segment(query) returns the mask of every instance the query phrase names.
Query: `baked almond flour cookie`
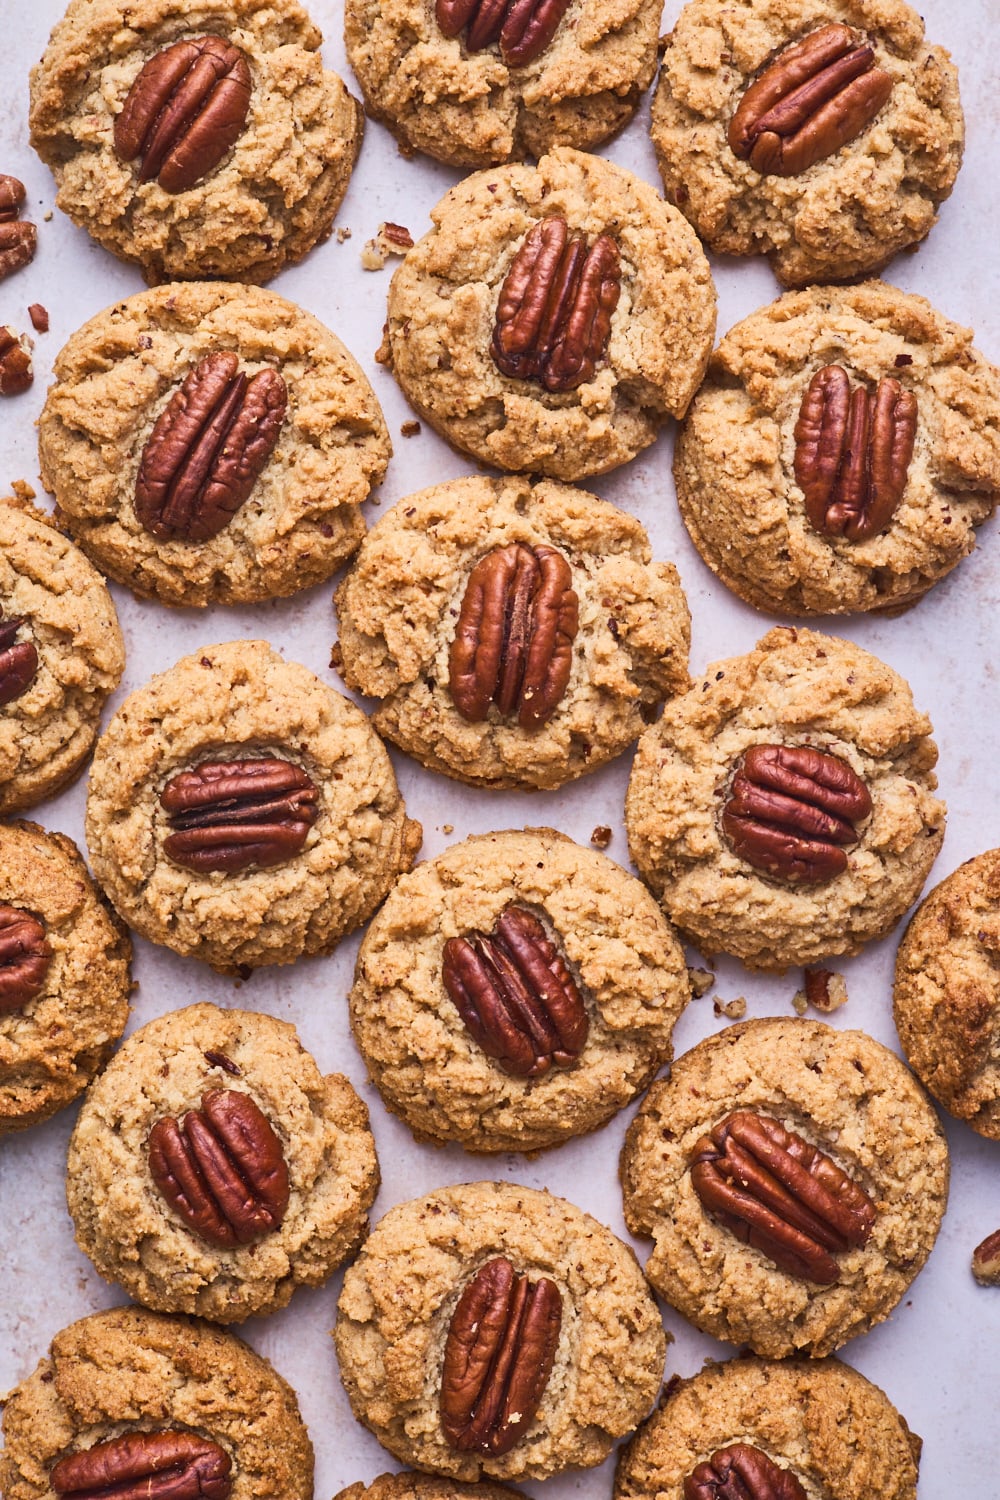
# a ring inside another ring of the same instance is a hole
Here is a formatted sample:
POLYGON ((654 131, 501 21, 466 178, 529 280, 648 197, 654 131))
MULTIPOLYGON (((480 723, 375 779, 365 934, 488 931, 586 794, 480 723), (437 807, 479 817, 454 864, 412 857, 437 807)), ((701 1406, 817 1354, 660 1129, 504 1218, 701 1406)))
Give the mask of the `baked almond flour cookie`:
POLYGON ((383 477, 392 450, 381 409, 359 365, 335 336, 310 314, 271 292, 239 285, 177 282, 121 301, 86 323, 62 349, 38 427, 42 481, 57 496, 59 520, 103 570, 138 594, 182 605, 247 602, 291 594, 329 577, 356 548, 366 529, 358 508, 383 477))
POLYGON ((383 1102, 409 1125, 419 1140, 454 1141, 473 1151, 535 1151, 599 1127, 640 1093, 672 1053, 671 1030, 691 996, 683 952, 648 891, 618 865, 548 829, 493 833, 471 838, 402 877, 368 928, 358 958, 350 1002, 353 1033, 383 1102))
POLYGON ((757 608, 795 615, 901 610, 913 603, 975 548, 976 527, 992 515, 1000 491, 1000 373, 971 346, 972 334, 942 317, 925 300, 876 281, 849 288, 816 288, 789 294, 737 324, 721 342, 682 428, 675 451, 674 474, 681 513, 701 556, 726 585, 757 608))
POLYGON ((313 1452, 293 1391, 269 1363, 236 1337, 197 1319, 172 1318, 133 1307, 120 1307, 81 1319, 54 1336, 48 1356, 6 1399, 3 1424, 6 1445, 0 1456, 0 1483, 5 1500, 52 1500, 53 1494, 91 1494, 134 1493, 159 1493, 167 1470, 178 1486, 173 1493, 225 1500, 255 1500, 266 1495, 289 1500, 313 1500, 313 1452))
POLYGON ((407 819, 387 753, 360 710, 299 665, 284 662, 265 641, 238 641, 200 649, 126 699, 98 744, 90 779, 86 825, 94 873, 118 911, 141 935, 228 973, 331 951, 343 936, 368 918, 400 872, 410 868, 421 838, 420 825, 407 819))
POLYGON ((711 664, 689 693, 674 700, 639 742, 625 804, 631 856, 672 922, 702 951, 731 953, 753 969, 778 970, 860 950, 867 943, 886 934, 918 896, 944 838, 945 806, 934 796, 937 753, 928 719, 915 710, 908 684, 887 665, 848 641, 801 629, 773 628, 748 655, 711 664))
POLYGON ((72 0, 31 77, 31 142, 57 179, 57 205, 115 256, 140 265, 148 282, 216 276, 251 282, 266 281, 328 236, 360 147, 364 116, 336 73, 324 70, 319 53, 321 35, 297 0, 135 0, 125 8, 116 0, 72 0))
POLYGON ((124 646, 114 605, 103 578, 74 545, 60 534, 40 511, 13 499, 0 498, 0 814, 23 810, 56 793, 79 773, 94 746, 103 703, 119 682, 124 666, 124 646))
POLYGON ((384 1473, 366 1485, 362 1480, 342 1489, 333 1500, 478 1500, 516 1500, 522 1492, 484 1481, 470 1485, 439 1476, 408 1471, 397 1473, 384 1473))
POLYGON ((839 1032, 819 1022, 771 1018, 730 1027, 704 1041, 674 1063, 669 1080, 655 1082, 627 1133, 621 1161, 625 1219, 631 1233, 655 1239, 646 1274, 658 1292, 701 1331, 775 1359, 798 1353, 821 1358, 890 1315, 923 1265, 935 1241, 947 1200, 949 1164, 945 1136, 922 1089, 895 1055, 860 1031, 839 1032))
POLYGON ((131 943, 126 931, 92 880, 76 847, 64 834, 47 832, 33 822, 0 823, 0 1136, 46 1119, 79 1095, 102 1066, 125 1027, 129 1012, 131 943))
POLYGON ((687 688, 690 616, 674 565, 653 562, 646 532, 639 522, 589 493, 553 483, 471 477, 439 485, 400 500, 375 526, 336 594, 340 634, 334 657, 348 687, 383 700, 372 718, 377 730, 428 767, 475 786, 552 788, 599 767, 632 744, 664 699, 687 688))
POLYGON ((592 1218, 559 1197, 508 1183, 482 1182, 446 1188, 392 1209, 379 1223, 344 1280, 335 1335, 341 1373, 355 1415, 397 1459, 462 1481, 545 1477, 568 1467, 589 1467, 604 1461, 617 1439, 632 1430, 651 1405, 661 1380, 666 1345, 660 1317, 630 1249, 592 1218), (513 1340, 513 1360, 497 1364, 493 1356, 513 1340))
POLYGON ((615 468, 651 444, 668 416, 682 416, 704 373, 714 334, 715 296, 710 271, 698 240, 681 215, 634 175, 602 159, 560 146, 533 166, 513 165, 475 174, 451 189, 431 213, 435 228, 407 253, 390 286, 386 332, 378 359, 391 366, 409 402, 453 446, 499 468, 571 481, 615 468))
POLYGON ((854 278, 878 272, 897 252, 922 240, 936 221, 938 205, 949 196, 962 159, 965 132, 956 70, 944 48, 927 44, 920 14, 898 0, 688 0, 668 40, 652 109, 652 136, 667 196, 681 208, 708 246, 718 254, 767 254, 777 277, 786 287, 854 278))
POLYGON ((745 1356, 722 1364, 710 1363, 691 1378, 667 1385, 664 1401, 620 1453, 614 1489, 615 1500, 719 1500, 730 1495, 779 1500, 807 1500, 815 1495, 836 1500, 915 1500, 921 1443, 881 1389, 838 1360, 772 1362, 745 1356))

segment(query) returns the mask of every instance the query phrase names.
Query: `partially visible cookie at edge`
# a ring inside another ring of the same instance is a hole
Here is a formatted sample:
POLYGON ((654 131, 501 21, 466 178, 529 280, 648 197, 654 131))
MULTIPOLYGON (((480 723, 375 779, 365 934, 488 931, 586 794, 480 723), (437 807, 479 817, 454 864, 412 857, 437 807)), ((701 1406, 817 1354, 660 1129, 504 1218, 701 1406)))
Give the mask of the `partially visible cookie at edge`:
POLYGON ((369 1483, 357 1481, 338 1492, 332 1500, 517 1500, 521 1493, 504 1486, 485 1481, 469 1484, 441 1476, 406 1470, 401 1472, 381 1474, 369 1483))

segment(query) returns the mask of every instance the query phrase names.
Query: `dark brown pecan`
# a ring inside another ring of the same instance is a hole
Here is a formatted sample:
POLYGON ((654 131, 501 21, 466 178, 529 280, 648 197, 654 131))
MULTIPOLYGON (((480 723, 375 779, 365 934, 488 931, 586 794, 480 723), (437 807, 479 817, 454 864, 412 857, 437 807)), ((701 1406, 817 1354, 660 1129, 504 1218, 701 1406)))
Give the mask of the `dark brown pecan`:
POLYGON ((232 1490, 230 1457, 217 1443, 192 1433, 177 1431, 133 1431, 60 1459, 51 1471, 50 1484, 54 1493, 69 1500, 228 1500, 232 1490))
POLYGON ((52 954, 43 923, 28 912, 4 903, 0 905, 0 1015, 15 1013, 23 1008, 42 990, 51 961, 52 954))
POLYGON ((535 60, 549 45, 571 0, 436 0, 435 13, 440 30, 446 37, 456 37, 466 28, 465 45, 468 52, 481 50, 498 42, 502 59, 510 67, 523 66, 535 60))
POLYGON ((0 707, 14 701, 24 693, 33 680, 38 668, 38 657, 36 648, 32 642, 16 642, 17 632, 25 622, 24 616, 4 621, 0 611, 0 707))
POLYGON ((164 841, 164 850, 175 863, 199 872, 217 871, 236 872, 251 866, 268 867, 286 862, 300 851, 318 814, 318 791, 309 776, 298 767, 277 757, 255 760, 208 762, 170 777, 160 796, 160 804, 169 815, 172 832, 164 841))
POLYGON ((866 785, 843 759, 809 746, 768 744, 751 746, 739 763, 722 816, 722 828, 735 854, 775 878, 795 884, 822 883, 831 880, 848 868, 845 849, 858 843, 857 825, 869 815, 873 806, 866 785))
POLYGON ((579 615, 579 603, 568 562, 558 550, 547 545, 514 543, 491 550, 473 568, 466 587, 449 656, 449 688, 459 715, 473 723, 486 720, 491 701, 504 717, 516 713, 519 726, 530 731, 546 723, 555 711, 568 685, 579 615))
POLYGON ((0 172, 0 224, 8 222, 16 219, 26 196, 23 183, 11 175, 0 172))
POLYGON ((607 348, 612 316, 620 297, 621 273, 617 243, 609 234, 601 234, 588 252, 585 236, 570 237, 566 219, 552 216, 533 225, 514 257, 500 292, 491 347, 492 358, 500 372, 516 378, 537 380, 550 392, 566 392, 591 379, 607 348))
POLYGON ((745 92, 729 125, 728 140, 733 153, 763 174, 794 176, 830 155, 861 133, 882 109, 892 90, 892 76, 874 65, 874 50, 861 35, 843 24, 828 24, 782 50, 745 92))
POLYGON ((139 181, 143 183, 155 179, 166 192, 176 194, 190 189, 216 168, 244 130, 251 94, 251 74, 245 54, 219 36, 210 35, 176 42, 152 56, 136 77, 114 126, 115 151, 123 162, 141 158, 139 181))
POLYGON ((532 1422, 548 1382, 558 1343, 562 1310, 560 1291, 547 1277, 531 1283, 526 1275, 517 1275, 510 1261, 500 1256, 486 1263, 465 1287, 451 1320, 444 1351, 440 1398, 440 1422, 448 1445, 459 1452, 476 1451, 495 1458, 509 1452, 532 1422))
POLYGON ((289 1178, 281 1143, 266 1116, 247 1094, 229 1089, 206 1092, 200 1110, 189 1111, 180 1123, 170 1116, 159 1119, 149 1132, 148 1156, 151 1175, 164 1197, 191 1229, 216 1248, 231 1248, 258 1240, 276 1230, 283 1221, 289 1198, 289 1178))
POLYGON ((4 325, 0 327, 0 395, 12 395, 21 394, 29 388, 33 381, 33 368, 31 354, 31 345, 26 335, 19 335, 10 326, 4 325))
POLYGON ((700 1464, 684 1479, 683 1500, 807 1500, 806 1493, 795 1475, 789 1470, 781 1468, 763 1451, 746 1443, 738 1443, 716 1451, 707 1461, 700 1464))
POLYGON ((843 536, 851 542, 862 541, 883 531, 889 524, 904 493, 916 435, 917 397, 892 377, 881 377, 873 400, 862 385, 851 394, 848 374, 840 365, 824 366, 814 375, 804 396, 795 430, 794 474, 805 498, 805 511, 812 526, 824 536, 843 536))
POLYGON ((203 357, 172 396, 154 426, 143 451, 136 481, 134 506, 137 518, 146 530, 161 540, 205 541, 220 533, 246 501, 277 442, 287 405, 287 389, 281 374, 266 368, 248 381, 234 352, 217 352, 203 357))
POLYGON ((523 907, 510 904, 500 916, 490 934, 475 930, 462 937, 449 939, 444 946, 443 983, 470 1033, 488 1057, 494 1058, 505 1072, 522 1079, 541 1076, 554 1067, 571 1067, 584 1048, 589 1030, 588 1015, 577 987, 563 957, 538 918, 523 907))
POLYGON ((992 1233, 975 1248, 972 1257, 972 1272, 977 1281, 984 1285, 1000 1285, 1000 1228, 992 1233))
POLYGON ((690 1161, 691 1183, 704 1206, 742 1241, 761 1251, 782 1269, 803 1280, 830 1285, 840 1278, 834 1253, 865 1245, 875 1224, 876 1207, 868 1195, 823 1152, 770 1117, 747 1111, 734 1111, 695 1144, 690 1161))

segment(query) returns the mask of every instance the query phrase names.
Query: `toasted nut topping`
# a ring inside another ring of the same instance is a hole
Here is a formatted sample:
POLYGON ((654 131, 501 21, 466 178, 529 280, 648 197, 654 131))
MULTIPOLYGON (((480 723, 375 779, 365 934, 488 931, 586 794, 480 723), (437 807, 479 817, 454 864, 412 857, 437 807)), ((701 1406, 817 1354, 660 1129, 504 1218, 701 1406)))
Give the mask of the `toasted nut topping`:
POLYGON ((176 863, 199 872, 222 871, 233 873, 252 866, 269 867, 286 862, 300 851, 318 814, 318 791, 308 775, 295 765, 276 758, 255 760, 207 762, 171 777, 159 798, 174 830, 164 841, 164 851, 176 863))
POLYGON ((54 1466, 49 1479, 52 1491, 68 1500, 228 1500, 232 1490, 230 1456, 215 1442, 188 1432, 162 1431, 158 1432, 133 1431, 65 1457, 54 1466))
POLYGON ((4 903, 0 905, 0 1015, 11 1014, 20 1010, 41 992, 51 962, 52 954, 43 923, 26 911, 4 903))
POLYGON ((709 1460, 698 1465, 684 1481, 683 1500, 807 1500, 806 1493, 795 1475, 789 1470, 780 1468, 764 1451, 745 1443, 738 1443, 716 1451, 709 1460))
POLYGON ((26 691, 35 677, 38 667, 38 657, 36 648, 32 642, 17 642, 16 637, 19 630, 26 622, 23 616, 4 621, 0 610, 0 707, 16 700, 26 691))
MULTIPOLYGON (((33 371, 30 342, 26 335, 18 335, 10 326, 4 325, 0 327, 0 395, 17 395, 27 390, 33 382, 33 371)), ((0 257, 2 257, 2 226, 0 226, 0 257)))
POLYGON ((550 43, 571 0, 436 0, 435 13, 440 30, 448 38, 457 36, 466 28, 465 46, 471 54, 499 42, 501 58, 510 67, 524 66, 539 57, 550 43))

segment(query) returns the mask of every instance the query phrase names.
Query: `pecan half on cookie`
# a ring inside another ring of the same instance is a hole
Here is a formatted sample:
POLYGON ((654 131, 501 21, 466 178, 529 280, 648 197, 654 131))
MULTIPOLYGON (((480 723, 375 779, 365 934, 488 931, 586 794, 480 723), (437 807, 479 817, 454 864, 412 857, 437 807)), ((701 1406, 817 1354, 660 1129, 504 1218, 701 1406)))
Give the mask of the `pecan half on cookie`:
POLYGON ((475 52, 498 43, 502 59, 510 67, 524 66, 541 55, 550 43, 571 0, 436 0, 435 17, 445 37, 456 37, 465 29, 465 45, 468 52, 475 52))
POLYGON ((253 865, 263 869, 286 862, 301 850, 318 813, 318 790, 308 775, 292 763, 274 757, 265 759, 204 762, 193 769, 175 774, 165 785, 159 799, 173 831, 164 840, 163 848, 174 862, 199 872, 213 871, 238 872, 253 865))
POLYGON ((684 1500, 807 1500, 806 1492, 796 1477, 790 1470, 779 1467, 765 1452, 755 1446, 741 1442, 716 1451, 709 1459, 698 1465, 684 1480, 683 1492, 684 1500))
POLYGON ((35 645, 29 641, 17 641, 18 632, 25 623, 25 617, 20 617, 4 620, 0 609, 0 707, 16 700, 27 690, 34 678, 38 668, 38 655, 35 645))
POLYGON ((61 1500, 142 1500, 228 1500, 232 1490, 230 1457, 216 1442, 186 1431, 133 1431, 69 1455, 52 1467, 49 1484, 61 1500))
POLYGON ((42 990, 52 957, 52 950, 46 936, 45 924, 29 912, 4 902, 0 904, 0 1015, 18 1012, 42 990))

